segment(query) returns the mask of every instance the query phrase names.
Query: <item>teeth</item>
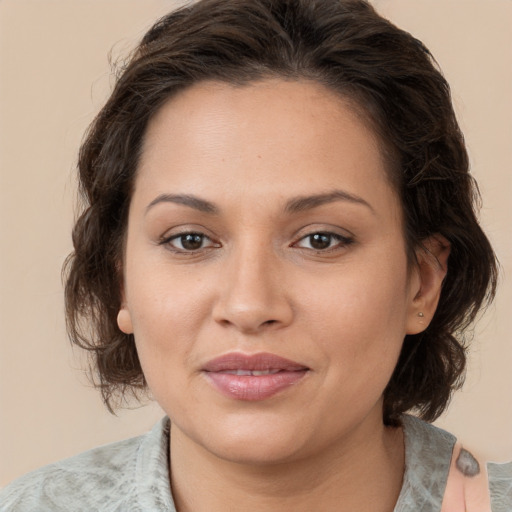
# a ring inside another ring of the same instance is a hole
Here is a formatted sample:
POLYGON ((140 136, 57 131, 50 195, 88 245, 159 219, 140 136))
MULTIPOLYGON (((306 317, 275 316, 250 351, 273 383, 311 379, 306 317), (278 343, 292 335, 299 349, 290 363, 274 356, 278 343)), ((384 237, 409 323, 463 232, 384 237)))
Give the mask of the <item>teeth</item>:
POLYGON ((242 376, 255 376, 270 375, 278 373, 280 371, 279 369, 263 370, 259 371, 257 370, 252 370, 254 371, 238 369, 236 370, 228 370, 220 372, 221 373, 229 374, 233 375, 242 376))
POLYGON ((240 376, 249 376, 251 375, 251 371, 246 370, 242 370, 238 369, 239 370, 234 371, 234 374, 240 376))

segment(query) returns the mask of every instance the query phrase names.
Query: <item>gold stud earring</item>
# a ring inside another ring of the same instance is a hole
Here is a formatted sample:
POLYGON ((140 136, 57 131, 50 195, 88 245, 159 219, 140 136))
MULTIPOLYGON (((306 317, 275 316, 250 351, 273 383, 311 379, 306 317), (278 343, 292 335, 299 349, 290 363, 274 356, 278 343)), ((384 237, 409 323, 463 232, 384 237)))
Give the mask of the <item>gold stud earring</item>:
POLYGON ((424 316, 424 313, 420 311, 421 312, 418 312, 417 316, 421 318, 425 317, 424 316))

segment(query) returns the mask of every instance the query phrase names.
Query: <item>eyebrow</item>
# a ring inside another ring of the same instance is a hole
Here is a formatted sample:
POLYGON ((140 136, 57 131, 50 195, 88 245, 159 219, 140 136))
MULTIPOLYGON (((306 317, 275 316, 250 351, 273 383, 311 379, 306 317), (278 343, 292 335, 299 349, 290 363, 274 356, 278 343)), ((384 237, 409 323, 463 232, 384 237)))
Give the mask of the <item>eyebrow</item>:
POLYGON ((344 201, 365 206, 374 214, 376 213, 373 207, 366 201, 360 197, 342 190, 334 190, 329 192, 312 195, 302 196, 289 200, 286 204, 284 209, 285 213, 296 213, 311 209, 337 201, 344 201))
MULTIPOLYGON (((337 201, 344 201, 365 206, 374 214, 376 213, 372 206, 366 201, 360 197, 342 190, 336 190, 328 192, 312 195, 305 195, 290 199, 285 205, 284 212, 288 214, 298 213, 304 211, 337 201)), ((149 203, 146 208, 146 212, 156 205, 162 203, 171 203, 183 205, 205 213, 217 215, 221 211, 214 203, 190 194, 161 194, 149 203)))
POLYGON ((212 203, 196 196, 185 194, 161 194, 152 201, 149 204, 146 208, 146 213, 154 206, 161 203, 171 203, 183 205, 195 209, 204 213, 213 214, 219 214, 219 208, 212 203))

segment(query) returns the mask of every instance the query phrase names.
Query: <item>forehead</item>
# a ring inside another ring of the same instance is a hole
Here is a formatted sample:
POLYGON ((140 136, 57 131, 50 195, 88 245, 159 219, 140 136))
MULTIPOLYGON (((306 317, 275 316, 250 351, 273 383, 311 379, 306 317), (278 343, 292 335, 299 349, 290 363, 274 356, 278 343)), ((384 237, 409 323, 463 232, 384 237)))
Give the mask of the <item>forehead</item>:
POLYGON ((352 102, 319 84, 305 81, 288 81, 273 79, 240 86, 214 82, 202 82, 182 91, 172 98, 157 112, 148 125, 139 166, 136 189, 157 189, 162 194, 176 188, 179 193, 210 194, 222 191, 225 198, 231 193, 251 190, 268 195, 302 195, 334 188, 347 187, 356 195, 367 194, 377 182, 388 187, 386 165, 379 138, 352 102))

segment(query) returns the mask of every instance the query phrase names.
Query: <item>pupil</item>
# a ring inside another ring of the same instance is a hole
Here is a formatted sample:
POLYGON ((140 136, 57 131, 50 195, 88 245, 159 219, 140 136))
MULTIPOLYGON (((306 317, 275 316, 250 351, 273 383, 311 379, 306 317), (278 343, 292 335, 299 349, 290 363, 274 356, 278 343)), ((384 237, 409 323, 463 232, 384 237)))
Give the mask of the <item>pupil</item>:
POLYGON ((200 248, 201 248, 203 239, 202 235, 198 234, 188 234, 182 236, 181 239, 182 246, 186 249, 191 250, 196 250, 200 248))
POLYGON ((324 249, 328 248, 331 242, 331 236, 327 234, 319 233, 312 235, 310 240, 312 248, 319 249, 324 249))

